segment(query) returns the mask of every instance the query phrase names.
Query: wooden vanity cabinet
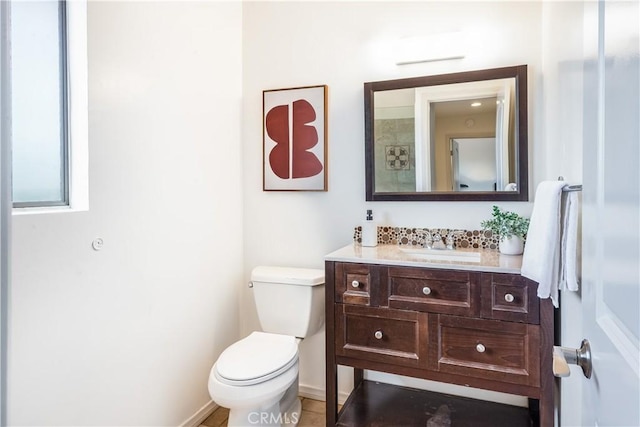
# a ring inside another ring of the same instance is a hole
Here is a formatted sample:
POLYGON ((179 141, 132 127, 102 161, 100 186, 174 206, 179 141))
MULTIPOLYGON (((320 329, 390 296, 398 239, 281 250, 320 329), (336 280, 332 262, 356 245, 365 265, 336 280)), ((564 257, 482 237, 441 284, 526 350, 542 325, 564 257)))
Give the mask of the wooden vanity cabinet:
MULTIPOLYGON (((366 419, 368 409, 359 408, 342 417, 351 405, 363 405, 355 401, 356 389, 363 384, 363 370, 366 369, 520 395, 530 398, 531 418, 527 425, 553 426, 553 376, 551 366, 553 339, 553 308, 548 300, 539 300, 536 295, 537 284, 517 274, 331 261, 326 261, 326 325, 327 426, 344 425, 367 425, 374 422, 366 419), (338 415, 337 410, 337 365, 354 367, 354 391, 338 415), (363 415, 364 419, 353 418, 355 413, 363 415)), ((375 425, 394 425, 392 414, 388 421, 376 419, 375 425)), ((416 425, 426 425, 421 421, 416 421, 416 425)))

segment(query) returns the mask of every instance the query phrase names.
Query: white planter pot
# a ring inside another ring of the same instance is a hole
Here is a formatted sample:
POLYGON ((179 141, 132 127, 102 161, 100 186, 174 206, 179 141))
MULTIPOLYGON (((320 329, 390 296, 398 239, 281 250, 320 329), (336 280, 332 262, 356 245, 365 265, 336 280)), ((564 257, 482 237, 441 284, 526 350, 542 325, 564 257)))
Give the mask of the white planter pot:
POLYGON ((502 254, 511 255, 519 255, 523 253, 524 246, 524 242, 522 238, 518 236, 511 236, 510 238, 502 239, 499 243, 499 250, 502 254))

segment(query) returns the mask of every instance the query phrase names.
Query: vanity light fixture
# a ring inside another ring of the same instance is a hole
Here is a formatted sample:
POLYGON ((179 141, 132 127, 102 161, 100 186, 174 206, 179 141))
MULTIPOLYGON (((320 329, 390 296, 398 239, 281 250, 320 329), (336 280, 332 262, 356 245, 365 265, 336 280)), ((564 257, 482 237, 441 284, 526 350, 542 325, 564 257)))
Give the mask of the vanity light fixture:
POLYGON ((473 102, 472 104, 471 102, 471 107, 479 107, 483 104, 480 102, 473 102))
POLYGON ((466 47, 464 41, 464 34, 461 32, 448 32, 421 36, 401 38, 397 41, 394 53, 396 65, 405 65, 418 63, 460 59, 464 58, 466 54, 466 47))

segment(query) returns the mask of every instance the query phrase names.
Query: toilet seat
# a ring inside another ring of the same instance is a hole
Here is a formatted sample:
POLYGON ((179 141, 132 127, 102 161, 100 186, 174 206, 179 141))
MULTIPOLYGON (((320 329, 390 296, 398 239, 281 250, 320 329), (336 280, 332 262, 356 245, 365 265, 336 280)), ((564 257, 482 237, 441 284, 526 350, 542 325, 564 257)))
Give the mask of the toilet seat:
POLYGON ((293 366, 298 361, 298 347, 296 338, 292 336, 260 332, 256 331, 245 338, 235 343, 222 352, 215 366, 215 376, 221 383, 238 386, 248 386, 264 382, 281 374, 293 366))

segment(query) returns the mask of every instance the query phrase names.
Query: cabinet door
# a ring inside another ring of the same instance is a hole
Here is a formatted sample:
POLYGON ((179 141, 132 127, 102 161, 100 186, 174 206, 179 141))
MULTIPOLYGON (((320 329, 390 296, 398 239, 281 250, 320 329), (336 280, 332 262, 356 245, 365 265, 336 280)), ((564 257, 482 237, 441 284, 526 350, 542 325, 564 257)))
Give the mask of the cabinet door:
POLYGON ((482 273, 481 282, 482 306, 481 310, 483 318, 537 324, 539 324, 539 300, 536 293, 537 287, 536 283, 519 275, 491 273, 482 273))
POLYGON ((426 360, 428 341, 427 314, 414 312, 338 304, 336 308, 335 339, 336 355, 411 367, 426 367, 426 360))
POLYGON ((388 267, 388 304, 391 308, 467 316, 478 316, 480 303, 479 273, 464 271, 403 267, 388 267))
POLYGON ((429 365, 430 369, 440 372, 537 387, 540 383, 539 350, 540 343, 539 326, 500 321, 472 319, 435 314, 429 316, 430 330, 430 344, 429 365))

